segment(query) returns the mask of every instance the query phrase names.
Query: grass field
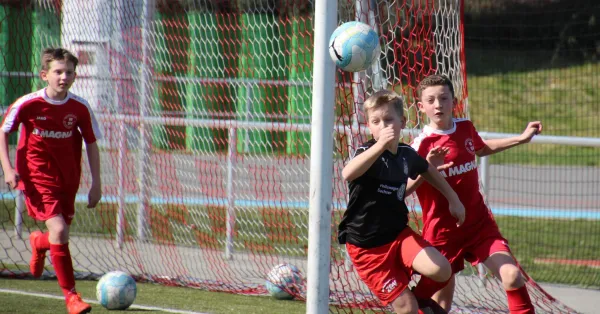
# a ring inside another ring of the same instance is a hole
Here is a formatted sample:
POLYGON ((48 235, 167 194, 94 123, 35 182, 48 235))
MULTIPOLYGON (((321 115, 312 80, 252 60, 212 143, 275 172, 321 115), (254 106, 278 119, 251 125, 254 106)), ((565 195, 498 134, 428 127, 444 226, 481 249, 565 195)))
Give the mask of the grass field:
MULTIPOLYGON (((227 293, 208 292, 195 289, 176 287, 169 287, 151 284, 137 283, 138 290, 135 305, 140 305, 208 313, 214 314, 237 313, 259 314, 270 313, 306 313, 306 307, 304 302, 296 301, 281 301, 268 297, 236 295, 227 293)), ((0 292, 1 313, 37 314, 42 313, 65 313, 64 301, 38 297, 9 294, 0 292)), ((55 295, 62 296, 56 280, 28 280, 0 278, 0 289, 7 289, 55 295)), ((95 289, 97 282, 93 281, 77 281, 77 288, 84 299, 95 299, 95 289)), ((92 304, 93 313, 115 313, 115 311, 108 311, 101 306, 92 304)), ((147 313, 156 311, 128 309, 126 313, 147 313)), ((155 313, 167 313, 161 311, 155 313)))

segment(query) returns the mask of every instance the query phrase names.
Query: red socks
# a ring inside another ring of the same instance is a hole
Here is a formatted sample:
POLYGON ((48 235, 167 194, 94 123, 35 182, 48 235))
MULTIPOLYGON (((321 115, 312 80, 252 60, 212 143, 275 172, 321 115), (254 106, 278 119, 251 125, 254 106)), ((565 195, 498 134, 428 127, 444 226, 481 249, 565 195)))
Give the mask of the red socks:
POLYGON ((44 232, 46 233, 43 233, 35 239, 35 246, 38 251, 41 250, 45 251, 44 252, 50 249, 49 237, 49 233, 48 232, 44 232))
POLYGON ((509 310, 511 314, 530 314, 535 313, 535 311, 529 296, 526 286, 525 285, 520 288, 506 291, 507 295, 508 303, 509 310))
POLYGON ((55 270, 59 285, 61 288, 65 297, 70 293, 73 293, 75 290, 75 285, 74 272, 70 253, 68 243, 66 244, 50 244, 50 256, 55 270))

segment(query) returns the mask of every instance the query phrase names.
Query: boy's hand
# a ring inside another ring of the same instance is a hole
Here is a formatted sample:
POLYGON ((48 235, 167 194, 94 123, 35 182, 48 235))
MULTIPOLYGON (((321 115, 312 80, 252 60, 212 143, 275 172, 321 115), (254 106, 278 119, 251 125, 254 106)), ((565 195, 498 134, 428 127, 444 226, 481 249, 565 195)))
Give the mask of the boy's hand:
POLYGON ((87 208, 95 208, 102 196, 101 185, 92 183, 88 196, 88 203, 87 208))
POLYGON ((522 143, 526 143, 530 142, 533 137, 533 136, 537 135, 541 133, 543 127, 541 122, 539 121, 535 121, 533 122, 529 122, 527 126, 523 132, 521 136, 521 141, 522 143))
POLYGON ((465 217, 465 209, 463 204, 457 199, 457 200, 450 203, 449 204, 449 208, 450 212, 454 218, 455 217, 458 220, 457 225, 458 226, 462 225, 464 223, 465 217))
POLYGON ((381 146, 380 147, 382 151, 388 148, 393 142, 395 140, 396 134, 395 130, 393 129, 391 125, 384 128, 380 131, 379 138, 376 143, 381 146))
POLYGON ((438 171, 439 171, 445 170, 453 166, 453 162, 452 161, 448 163, 444 164, 444 158, 448 153, 450 148, 446 147, 442 147, 436 146, 430 150, 427 156, 426 155, 426 160, 432 165, 436 167, 438 171))
POLYGON ((14 169, 11 168, 6 171, 5 171, 4 175, 5 179, 5 183, 10 187, 8 188, 14 189, 16 188, 20 178, 19 177, 19 176, 14 169))

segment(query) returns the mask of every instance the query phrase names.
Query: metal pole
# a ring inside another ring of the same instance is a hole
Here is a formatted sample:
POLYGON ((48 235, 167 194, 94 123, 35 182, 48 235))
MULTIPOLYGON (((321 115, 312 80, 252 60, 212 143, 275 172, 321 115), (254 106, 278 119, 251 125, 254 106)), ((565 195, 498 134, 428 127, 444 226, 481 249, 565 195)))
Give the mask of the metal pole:
POLYGON ((489 192, 489 157, 487 156, 482 156, 484 157, 480 157, 480 172, 482 187, 483 192, 484 196, 487 200, 489 192))
POLYGON ((150 26, 153 18, 155 5, 154 0, 144 0, 142 20, 142 62, 140 74, 140 139, 141 143, 139 153, 139 187, 140 201, 138 206, 137 227, 137 233, 139 240, 146 240, 146 221, 147 212, 151 209, 149 187, 152 181, 150 178, 152 169, 150 156, 151 152, 151 126, 145 122, 145 118, 148 114, 149 108, 148 100, 151 81, 151 69, 149 63, 150 53, 150 26))
POLYGON ((121 121, 119 128, 119 132, 118 162, 117 183, 118 209, 116 222, 117 238, 117 247, 121 249, 124 238, 125 214, 126 201, 125 196, 126 192, 124 187, 125 185, 125 179, 124 177, 127 154, 126 153, 127 149, 126 138, 127 137, 126 130, 126 125, 124 121, 121 121))
POLYGON ((233 184, 233 170, 235 163, 237 152, 237 129, 233 127, 229 129, 229 145, 228 152, 227 175, 227 202, 226 227, 226 246, 225 257, 229 260, 233 258, 233 250, 235 226, 236 222, 235 202, 233 184))
POLYGON ((22 223, 23 219, 22 216, 25 209, 24 198, 23 191, 19 190, 14 190, 15 192, 15 204, 16 202, 15 211, 15 222, 14 220, 15 228, 15 236, 20 239, 22 239, 22 223))
POLYGON ((337 0, 317 1, 315 5, 315 13, 313 83, 312 109, 311 147, 309 214, 307 305, 306 313, 315 314, 328 313, 331 234, 332 189, 333 171, 333 139, 332 132, 334 125, 334 112, 335 66, 328 53, 328 47, 329 37, 334 30, 337 23, 337 0))

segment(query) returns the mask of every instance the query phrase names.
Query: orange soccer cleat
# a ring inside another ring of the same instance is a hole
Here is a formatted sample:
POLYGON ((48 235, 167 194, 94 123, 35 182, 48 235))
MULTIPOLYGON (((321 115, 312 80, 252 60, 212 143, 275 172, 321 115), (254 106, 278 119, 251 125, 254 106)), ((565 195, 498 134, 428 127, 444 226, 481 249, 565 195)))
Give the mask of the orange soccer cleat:
POLYGON ((79 314, 90 313, 92 309, 90 305, 82 300, 80 294, 78 293, 71 293, 67 296, 66 300, 66 304, 67 310, 69 314, 79 314))
POLYGON ((42 235, 42 232, 38 231, 35 231, 30 234, 29 240, 30 240, 32 254, 30 262, 30 271, 34 278, 40 278, 44 270, 46 255, 46 250, 38 250, 35 244, 38 237, 42 235))

